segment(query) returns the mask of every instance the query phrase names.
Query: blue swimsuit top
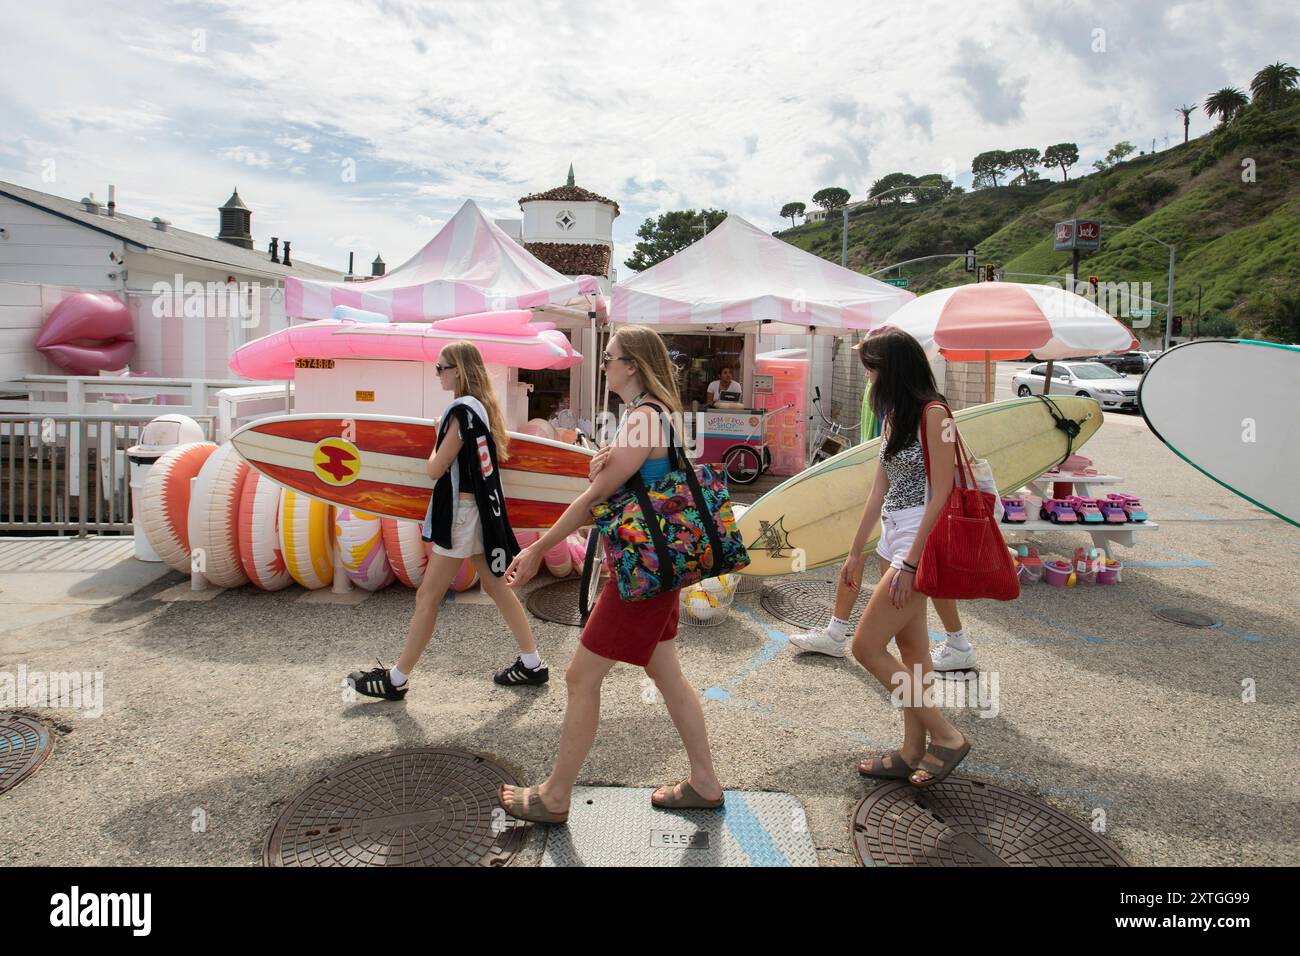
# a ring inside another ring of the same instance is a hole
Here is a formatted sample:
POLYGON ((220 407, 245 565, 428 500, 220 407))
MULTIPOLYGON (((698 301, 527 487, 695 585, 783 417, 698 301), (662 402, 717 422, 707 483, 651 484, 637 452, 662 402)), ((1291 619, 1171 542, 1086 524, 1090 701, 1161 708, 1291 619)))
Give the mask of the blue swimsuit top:
POLYGON ((643 481, 648 484, 660 479, 670 471, 670 458, 666 456, 658 459, 648 458, 640 468, 640 475, 643 481))

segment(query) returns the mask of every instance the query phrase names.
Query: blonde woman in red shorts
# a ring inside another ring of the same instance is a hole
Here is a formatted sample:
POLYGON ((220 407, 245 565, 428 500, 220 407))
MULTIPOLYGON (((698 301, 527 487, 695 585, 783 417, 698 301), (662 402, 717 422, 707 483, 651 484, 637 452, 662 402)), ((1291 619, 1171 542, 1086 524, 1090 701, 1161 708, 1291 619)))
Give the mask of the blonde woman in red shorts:
MULTIPOLYGON (((501 787, 501 806, 513 817, 532 822, 562 824, 567 820, 572 789, 597 735, 602 681, 617 661, 638 665, 654 680, 686 749, 691 772, 686 780, 658 788, 651 797, 656 806, 668 808, 722 808, 723 791, 713 765, 701 702, 681 671, 675 648, 679 607, 679 590, 662 592, 646 600, 625 603, 613 581, 604 586, 581 635, 580 644, 565 673, 568 695, 558 758, 549 776, 538 787, 501 787)), ((668 434, 661 411, 679 418, 682 409, 675 390, 676 372, 660 335, 647 327, 625 326, 611 338, 602 359, 609 388, 622 398, 629 413, 616 439, 593 458, 590 487, 537 542, 520 552, 506 572, 506 584, 517 587, 534 577, 547 550, 590 521, 591 506, 610 497, 638 471, 647 484, 668 473, 668 434)))

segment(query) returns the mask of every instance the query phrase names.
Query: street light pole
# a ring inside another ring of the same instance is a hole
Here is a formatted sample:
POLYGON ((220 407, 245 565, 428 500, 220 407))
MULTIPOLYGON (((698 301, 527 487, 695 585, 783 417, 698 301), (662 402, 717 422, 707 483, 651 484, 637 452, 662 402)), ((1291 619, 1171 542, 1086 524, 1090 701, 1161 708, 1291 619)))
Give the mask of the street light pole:
POLYGON ((1170 339, 1173 321, 1174 311, 1175 256, 1176 252, 1174 245, 1169 244, 1169 266, 1167 300, 1167 312, 1163 340, 1163 351, 1168 351, 1170 347, 1170 339))
POLYGON ((841 262, 841 267, 847 267, 847 251, 848 209, 846 204, 842 209, 842 239, 841 262))
POLYGON ((1121 230, 1130 229, 1158 244, 1166 247, 1169 251, 1168 282, 1167 288, 1166 319, 1162 343, 1163 350, 1168 351, 1174 315, 1174 290, 1175 284, 1176 250, 1175 244, 1167 243, 1159 239, 1147 232, 1135 226, 1126 226, 1110 224, 1103 224, 1103 228, 1121 230))

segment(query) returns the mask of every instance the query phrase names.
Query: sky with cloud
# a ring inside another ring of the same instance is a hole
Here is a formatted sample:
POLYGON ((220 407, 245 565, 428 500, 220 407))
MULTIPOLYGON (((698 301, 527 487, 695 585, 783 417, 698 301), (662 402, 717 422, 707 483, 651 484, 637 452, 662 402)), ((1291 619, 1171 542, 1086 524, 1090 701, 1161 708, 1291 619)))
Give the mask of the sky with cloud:
MULTIPOLYGON (((6 22, 0 95, 0 178, 74 199, 116 183, 120 210, 215 235, 218 207, 236 185, 250 209, 259 248, 273 235, 292 240, 296 258, 343 270, 353 250, 361 272, 378 251, 392 267, 412 254, 470 197, 492 217, 519 218, 518 197, 561 184, 572 161, 579 184, 620 202, 614 242, 621 276, 643 219, 674 208, 722 207, 768 229, 780 229, 779 208, 832 184, 863 197, 873 180, 893 171, 941 172, 968 186, 970 158, 988 149, 1078 142, 1083 170, 1119 139, 1159 150, 1182 137, 1177 108, 1228 84, 1245 89, 1257 68, 1277 60, 1295 63, 1300 9, 1271 2, 1174 2, 1010 0, 977 6, 953 3, 524 2, 391 0, 178 0, 174 2, 50 0, 37 4, 0 0, 6 22)), ((1209 127, 1200 111, 1193 115, 1193 134, 1209 127)))

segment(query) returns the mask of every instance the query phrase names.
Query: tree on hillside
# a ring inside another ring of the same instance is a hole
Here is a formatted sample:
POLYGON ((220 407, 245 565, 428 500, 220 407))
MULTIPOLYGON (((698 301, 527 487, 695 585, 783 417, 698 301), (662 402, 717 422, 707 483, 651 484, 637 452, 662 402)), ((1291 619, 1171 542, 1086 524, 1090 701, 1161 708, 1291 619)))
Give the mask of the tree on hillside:
POLYGON ((780 212, 780 218, 790 218, 792 223, 792 229, 795 225, 794 220, 796 216, 804 216, 806 209, 805 203, 799 202, 792 202, 784 205, 780 212))
POLYGON ((1218 116, 1220 120, 1220 125, 1230 124, 1249 103, 1247 96, 1241 90, 1234 88, 1222 88, 1208 97, 1203 106, 1205 114, 1210 117, 1218 116))
POLYGON ((1250 86, 1253 102, 1266 111, 1272 111, 1280 106, 1287 92, 1297 88, 1297 81, 1300 77, 1300 71, 1294 66, 1278 62, 1259 70, 1253 79, 1250 86))
POLYGON ((895 202, 902 202, 906 197, 916 195, 905 188, 917 185, 917 178, 909 174, 895 171, 875 181, 870 188, 869 197, 875 198, 892 190, 896 190, 884 200, 895 202))
POLYGON ((1243 335, 1264 340, 1289 344, 1300 341, 1300 282, 1293 278, 1274 278, 1260 292, 1250 298, 1241 311, 1241 327, 1243 335))
POLYGON ((1184 143, 1186 144, 1188 140, 1190 118, 1190 113, 1197 109, 1196 105, 1183 105, 1176 109, 1182 116, 1184 128, 1184 143))
POLYGON ((913 193, 916 202, 924 204, 938 201, 951 194, 954 184, 940 173, 933 173, 921 176, 916 179, 916 188, 913 193))
POLYGON ((828 212, 841 208, 847 204, 850 198, 849 191, 839 187, 825 187, 812 195, 813 202, 828 212))
POLYGON ((1039 150, 1031 148, 1019 148, 1008 152, 1010 168, 1020 169, 1022 174, 1022 184, 1027 184, 1032 178, 1037 178, 1037 174, 1031 174, 1031 170, 1041 165, 1042 158, 1039 150))
POLYGON ((999 186, 998 177, 1005 174, 1012 165, 1009 152, 1001 150, 991 150, 977 155, 972 161, 971 168, 977 182, 989 183, 994 187, 999 186))
POLYGON ((624 264, 633 271, 641 271, 660 262, 685 248, 721 223, 728 215, 724 210, 708 209, 699 211, 691 209, 663 213, 657 219, 647 218, 636 233, 640 241, 636 244, 633 255, 624 264))
POLYGON ((1059 167, 1063 175, 1063 181, 1068 181, 1068 168, 1079 161, 1079 154, 1077 145, 1073 143, 1059 143, 1046 148, 1042 158, 1044 165, 1051 167, 1059 167))
POLYGON ((1103 171, 1116 165, 1122 161, 1136 149, 1129 141, 1122 141, 1113 146, 1108 152, 1103 160, 1094 161, 1093 165, 1096 170, 1103 171))

